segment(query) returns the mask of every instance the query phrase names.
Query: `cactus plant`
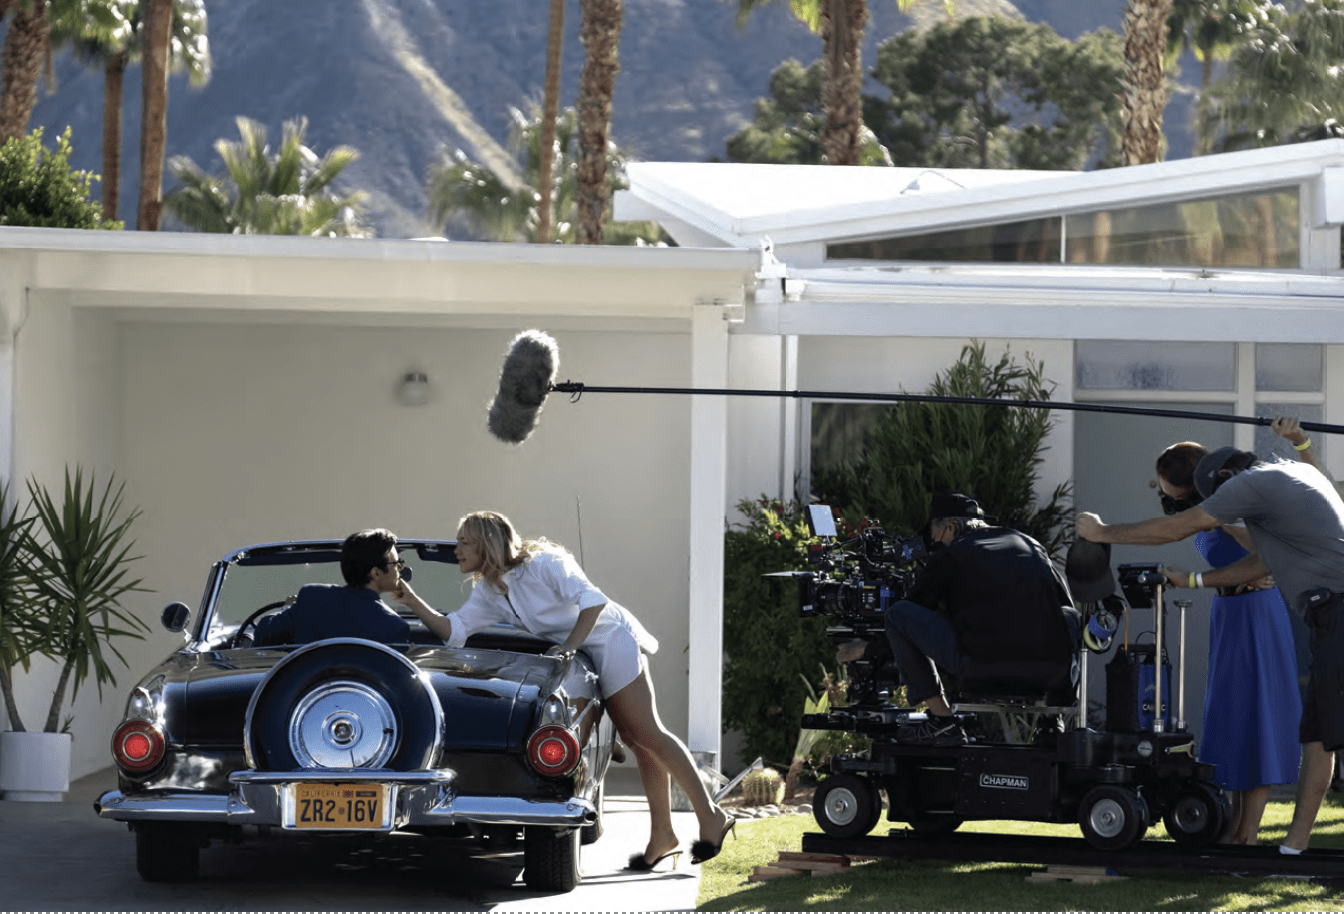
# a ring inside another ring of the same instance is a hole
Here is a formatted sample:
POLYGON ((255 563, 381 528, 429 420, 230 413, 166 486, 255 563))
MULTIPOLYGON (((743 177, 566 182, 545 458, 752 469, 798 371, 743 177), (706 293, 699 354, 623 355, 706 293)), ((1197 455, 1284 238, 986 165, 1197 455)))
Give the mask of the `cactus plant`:
POLYGON ((744 801, 749 804, 758 806, 777 805, 782 801, 784 790, 784 781, 776 770, 768 768, 750 772, 744 777, 741 785, 744 801))

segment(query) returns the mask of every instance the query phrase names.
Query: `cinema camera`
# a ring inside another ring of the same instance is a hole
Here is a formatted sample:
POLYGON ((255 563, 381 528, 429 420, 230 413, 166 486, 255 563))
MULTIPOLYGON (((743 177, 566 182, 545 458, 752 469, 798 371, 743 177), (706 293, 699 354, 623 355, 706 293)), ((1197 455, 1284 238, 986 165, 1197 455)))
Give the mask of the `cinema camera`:
MULTIPOLYGON (((877 525, 868 526, 852 539, 839 542, 832 509, 824 505, 810 505, 807 512, 809 529, 820 541, 809 546, 808 560, 817 570, 785 572, 798 583, 800 615, 807 617, 822 615, 835 618, 827 633, 835 643, 884 636, 884 612, 891 603, 905 598, 928 551, 922 536, 902 538, 890 535, 877 525)), ((850 702, 857 706, 882 704, 898 685, 899 675, 893 665, 859 660, 850 664, 850 702)))

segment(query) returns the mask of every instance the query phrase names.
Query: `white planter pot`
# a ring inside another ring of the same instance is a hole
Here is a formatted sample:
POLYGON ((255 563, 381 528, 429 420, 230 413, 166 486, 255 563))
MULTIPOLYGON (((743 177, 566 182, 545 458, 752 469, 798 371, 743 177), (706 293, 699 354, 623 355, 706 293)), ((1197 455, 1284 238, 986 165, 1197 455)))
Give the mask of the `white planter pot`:
POLYGON ((0 731, 0 790, 5 800, 60 802, 68 789, 72 741, 71 733, 59 733, 0 731))

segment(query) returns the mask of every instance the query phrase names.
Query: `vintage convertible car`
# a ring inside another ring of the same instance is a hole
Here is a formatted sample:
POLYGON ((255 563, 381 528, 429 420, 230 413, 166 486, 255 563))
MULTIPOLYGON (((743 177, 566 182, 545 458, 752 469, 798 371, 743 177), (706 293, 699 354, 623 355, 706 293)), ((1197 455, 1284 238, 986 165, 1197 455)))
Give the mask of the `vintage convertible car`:
MULTIPOLYGON (((569 891, 579 882, 580 847, 600 835, 603 780, 611 757, 613 734, 591 665, 582 653, 567 661, 542 654, 550 644, 517 629, 497 628, 475 633, 462 649, 446 647, 401 606, 411 625, 410 643, 391 646, 358 639, 331 639, 300 646, 254 647, 251 638, 258 618, 280 609, 308 582, 340 583, 338 540, 247 546, 213 565, 196 618, 184 603, 172 603, 162 613, 166 628, 186 632, 186 643, 136 684, 111 744, 120 784, 94 803, 98 816, 127 822, 135 835, 137 870, 146 881, 189 879, 197 873, 200 850, 214 840, 306 837, 378 841, 393 833, 414 833, 492 850, 522 848, 524 882, 536 890, 569 891)), ((467 593, 451 541, 400 541, 397 547, 421 597, 443 612, 457 608, 467 593)))

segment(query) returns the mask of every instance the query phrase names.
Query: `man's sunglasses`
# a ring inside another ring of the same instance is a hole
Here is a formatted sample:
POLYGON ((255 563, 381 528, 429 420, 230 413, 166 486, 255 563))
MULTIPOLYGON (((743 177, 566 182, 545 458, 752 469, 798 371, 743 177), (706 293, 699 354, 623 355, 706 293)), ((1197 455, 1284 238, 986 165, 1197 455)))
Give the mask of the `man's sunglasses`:
POLYGON ((405 568, 405 563, 404 559, 400 559, 383 563, 379 566, 384 570, 389 571, 393 565, 399 569, 405 568))

